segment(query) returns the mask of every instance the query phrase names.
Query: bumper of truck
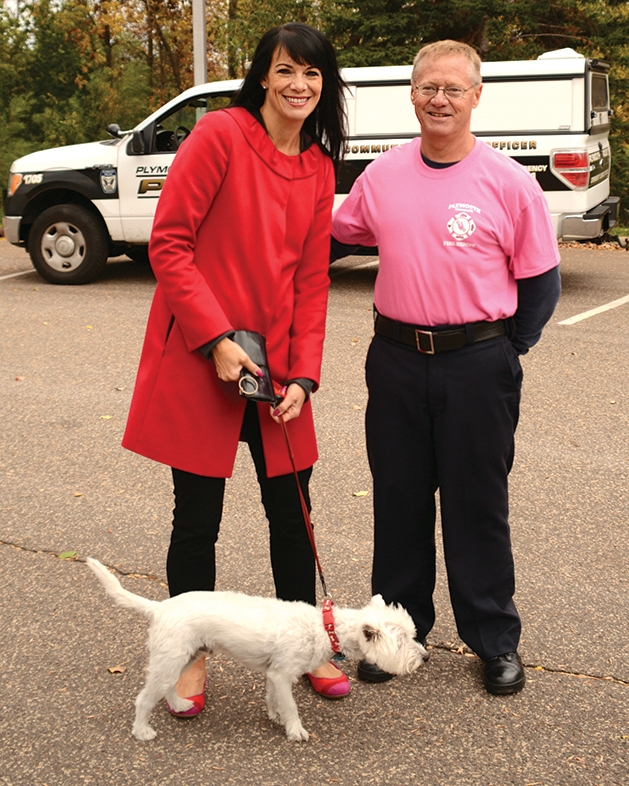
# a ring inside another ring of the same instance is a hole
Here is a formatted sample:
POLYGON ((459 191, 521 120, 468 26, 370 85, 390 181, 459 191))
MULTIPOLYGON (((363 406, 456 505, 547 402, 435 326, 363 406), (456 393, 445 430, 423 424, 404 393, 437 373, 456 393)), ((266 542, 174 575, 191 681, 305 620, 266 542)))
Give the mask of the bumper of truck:
POLYGON ((20 216, 3 216, 3 230, 6 240, 12 244, 17 245, 22 245, 20 238, 20 228, 22 217, 20 216))
POLYGON ((587 213, 565 215, 563 219, 561 236, 564 241, 578 241, 595 239, 599 237, 606 231, 617 224, 620 197, 610 197, 587 213))

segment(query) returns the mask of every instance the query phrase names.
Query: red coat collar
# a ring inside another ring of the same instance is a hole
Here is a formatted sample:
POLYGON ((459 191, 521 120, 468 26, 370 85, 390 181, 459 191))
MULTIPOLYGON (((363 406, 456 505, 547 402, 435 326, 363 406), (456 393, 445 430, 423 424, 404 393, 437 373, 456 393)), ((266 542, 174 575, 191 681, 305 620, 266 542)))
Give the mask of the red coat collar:
POLYGON ((289 156, 279 151, 272 142, 261 123, 244 107, 233 107, 223 110, 237 123, 249 145, 265 164, 280 176, 290 180, 309 177, 315 174, 320 166, 323 153, 317 144, 313 143, 309 148, 296 156, 289 156))

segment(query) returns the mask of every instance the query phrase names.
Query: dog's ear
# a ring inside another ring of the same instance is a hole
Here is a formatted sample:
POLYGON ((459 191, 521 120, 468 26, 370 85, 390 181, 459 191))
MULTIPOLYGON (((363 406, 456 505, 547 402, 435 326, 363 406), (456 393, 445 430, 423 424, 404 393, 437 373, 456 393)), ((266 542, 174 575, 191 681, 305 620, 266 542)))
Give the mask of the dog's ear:
POLYGON ((383 599, 382 595, 378 594, 372 597, 370 605, 377 607, 382 607, 386 606, 386 605, 383 599))
POLYGON ((377 629, 370 625, 365 624, 362 630, 365 640, 370 642, 379 637, 381 633, 377 629))

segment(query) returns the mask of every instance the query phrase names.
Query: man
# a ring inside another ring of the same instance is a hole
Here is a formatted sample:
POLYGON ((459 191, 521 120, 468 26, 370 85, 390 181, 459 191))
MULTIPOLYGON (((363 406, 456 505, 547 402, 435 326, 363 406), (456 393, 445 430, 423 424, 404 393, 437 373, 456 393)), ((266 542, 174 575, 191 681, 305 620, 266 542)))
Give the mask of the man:
MULTIPOLYGON (((369 397, 366 419, 367 449, 374 485, 375 534, 372 588, 389 602, 401 603, 414 618, 418 639, 423 640, 434 624, 435 544, 435 494, 439 488, 445 560, 452 605, 460 638, 484 661, 484 684, 491 694, 512 694, 524 688, 525 674, 517 649, 522 626, 513 599, 515 584, 508 518, 508 475, 512 465, 522 377, 519 356, 537 342, 556 305, 560 290, 558 244, 540 185, 521 166, 470 134, 471 113, 481 98, 480 60, 472 48, 452 40, 424 46, 415 58, 410 95, 421 129, 421 137, 382 155, 365 170, 334 217, 333 236, 342 244, 378 245, 381 262, 375 288, 375 333, 365 365, 369 397)), ((359 665, 359 678, 379 683, 393 677, 365 660, 359 665)))

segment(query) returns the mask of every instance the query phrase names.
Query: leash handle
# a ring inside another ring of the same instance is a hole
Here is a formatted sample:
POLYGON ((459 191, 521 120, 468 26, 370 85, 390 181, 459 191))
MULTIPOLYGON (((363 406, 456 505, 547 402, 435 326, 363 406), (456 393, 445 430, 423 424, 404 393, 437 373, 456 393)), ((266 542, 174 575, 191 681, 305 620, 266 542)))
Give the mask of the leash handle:
POLYGON ((293 471, 295 477, 303 515, 309 539, 315 560, 324 595, 327 599, 330 597, 328 593, 321 564, 318 554, 315 541, 313 528, 307 504, 304 497, 295 463, 292 449, 285 422, 280 417, 280 422, 285 439, 293 471))

